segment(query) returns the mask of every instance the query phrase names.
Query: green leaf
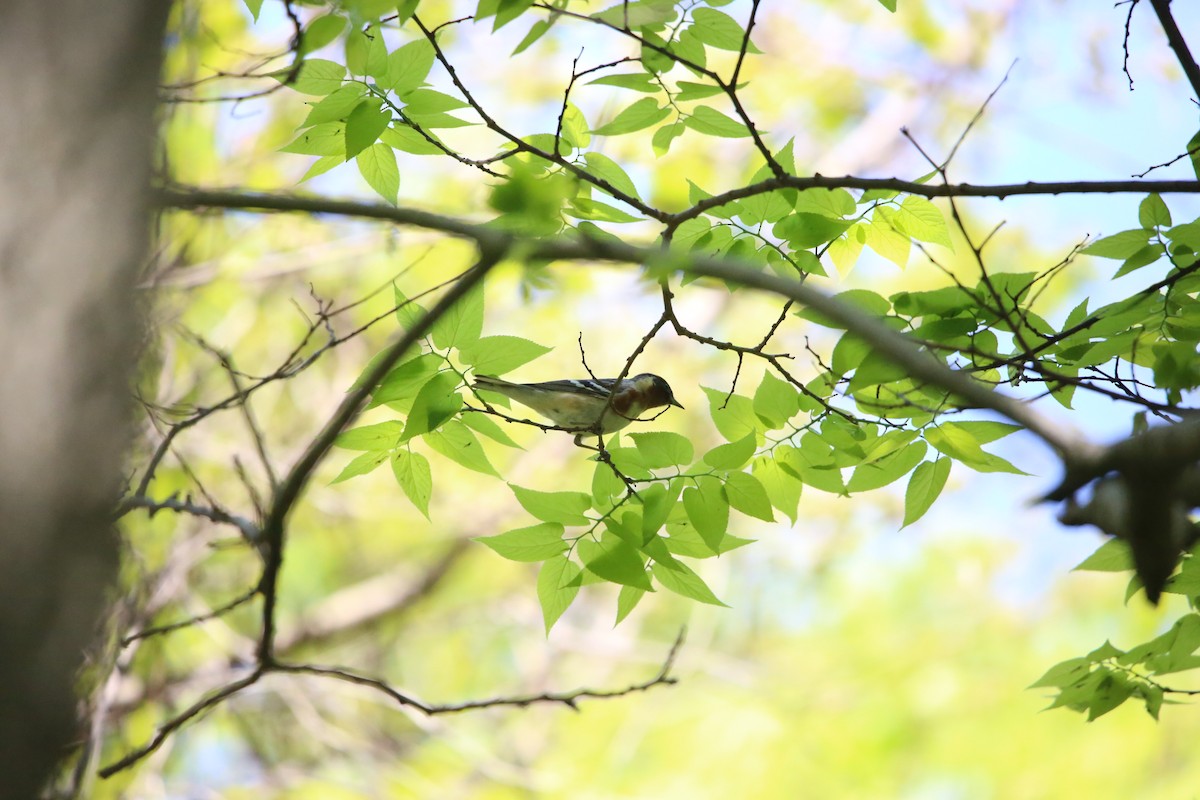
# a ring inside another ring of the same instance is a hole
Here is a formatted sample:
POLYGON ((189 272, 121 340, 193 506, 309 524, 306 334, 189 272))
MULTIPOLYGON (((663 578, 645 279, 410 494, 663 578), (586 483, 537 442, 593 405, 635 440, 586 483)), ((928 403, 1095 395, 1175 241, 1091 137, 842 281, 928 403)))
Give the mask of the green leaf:
POLYGON ((670 124, 662 126, 655 131, 652 137, 652 148, 657 156, 661 157, 667 153, 673 140, 683 134, 686 127, 681 121, 677 120, 670 124))
POLYGON ((416 397, 422 387, 436 374, 442 360, 433 354, 427 353, 396 366, 387 373, 372 395, 371 406, 400 401, 416 397))
POLYGON ((703 477, 696 480, 697 486, 684 490, 682 498, 687 517, 693 528, 714 553, 719 553, 721 541, 726 535, 729 518, 729 503, 722 490, 722 482, 715 478, 703 477))
POLYGON ((631 197, 637 198, 639 196, 635 185, 632 180, 617 162, 605 155, 597 152, 588 152, 584 157, 588 172, 606 181, 617 190, 631 197))
POLYGON ((642 589, 631 586, 622 586, 618 596, 617 609, 617 613, 614 625, 616 625, 623 621, 645 595, 646 591, 642 589))
POLYGON ((1002 458, 982 450, 979 442, 970 430, 959 423, 944 423, 936 428, 929 428, 924 431, 924 437, 928 443, 944 454, 979 472, 1009 472, 1017 474, 1027 474, 1002 458))
POLYGON ((675 39, 668 44, 667 48, 675 59, 689 68, 699 77, 698 69, 706 68, 707 58, 707 52, 704 44, 697 35, 693 25, 684 28, 675 39))
POLYGON ((879 0, 880 4, 888 11, 894 13, 897 8, 897 0, 879 0))
MULTIPOLYGON (((689 28, 695 36, 706 45, 719 49, 737 52, 741 50, 745 34, 742 26, 727 14, 708 8, 699 7, 692 11, 693 25, 689 28)), ((747 52, 754 53, 762 52, 751 43, 747 43, 747 52)))
POLYGON ((654 578, 665 588, 679 595, 708 604, 727 607, 723 602, 719 600, 702 579, 692 570, 683 563, 676 561, 671 567, 656 561, 651 568, 654 578))
POLYGON ((905 513, 901 528, 905 527, 917 521, 928 511, 943 489, 950 473, 952 462, 950 458, 940 458, 931 462, 924 462, 916 467, 909 480, 905 495, 905 513))
POLYGON ((1200 647, 1200 616, 1195 613, 1191 613, 1178 620, 1175 625, 1176 631, 1175 639, 1170 648, 1171 655, 1192 655, 1200 647))
POLYGON ((549 31, 558 16, 553 16, 548 20, 536 20, 525 36, 512 52, 514 56, 523 52, 539 40, 543 35, 549 31))
POLYGON ((591 488, 594 507, 599 509, 611 505, 611 498, 624 494, 626 486, 607 463, 597 461, 594 469, 591 488))
POLYGON ((360 475, 367 474, 389 459, 389 452, 385 450, 371 450, 361 453, 350 461, 336 477, 331 481, 331 485, 338 483, 360 475))
POLYGON ((1102 238, 1082 249, 1081 253, 1105 258, 1120 259, 1127 259, 1138 252, 1148 244, 1152 231, 1140 228, 1132 230, 1127 230, 1102 238))
POLYGON ((634 544, 639 547, 642 543, 650 540, 663 527, 678 501, 682 485, 682 481, 673 481, 667 486, 656 484, 640 492, 643 506, 643 510, 640 532, 640 539, 634 544))
POLYGON ((752 404, 753 409, 760 420, 771 430, 776 430, 784 427, 788 421, 800 411, 801 405, 800 395, 797 389, 789 383, 778 378, 770 371, 766 371, 755 393, 752 404))
POLYGON ((604 76, 591 81, 586 85, 609 85, 646 93, 658 93, 662 88, 653 80, 652 76, 645 72, 636 73, 617 74, 604 76))
POLYGON ((1139 223, 1146 229, 1152 229, 1158 227, 1170 227, 1172 223, 1170 212, 1167 206, 1158 193, 1151 193, 1141 203, 1139 207, 1139 223))
POLYGON ((890 383, 901 380, 907 376, 907 372, 905 368, 897 364, 892 357, 876 349, 870 349, 856 369, 846 389, 846 394, 853 394, 869 387, 890 383))
POLYGON ((551 348, 520 337, 505 335, 480 337, 475 341, 458 347, 463 363, 473 366, 477 374, 497 376, 511 371, 549 352, 551 348))
POLYGON ((1142 696, 1144 700, 1146 709, 1153 719, 1158 720, 1160 711, 1164 697, 1164 690, 1162 687, 1139 684, 1136 688, 1136 692, 1142 696))
POLYGON ((431 334, 435 346, 443 349, 460 348, 472 344, 479 340, 482 331, 484 315, 484 295, 482 283, 465 295, 433 324, 431 334))
POLYGON ((534 0, 499 0, 494 11, 490 10, 489 5, 486 1, 479 6, 480 9, 489 8, 487 13, 478 15, 480 19, 494 14, 495 18, 493 26, 493 33, 517 18, 527 10, 533 4, 534 0))
POLYGON ((518 449, 523 449, 490 417, 482 413, 468 413, 464 412, 461 417, 461 421, 471 429, 503 445, 518 449))
POLYGON ((692 82, 680 80, 678 84, 678 92, 674 95, 675 102, 688 102, 722 94, 726 91, 720 86, 713 84, 692 82))
POLYGON ((539 572, 537 583, 537 593, 542 610, 547 634, 577 596, 580 584, 581 569, 564 555, 558 555, 546 560, 539 572))
POLYGON ((660 0, 637 0, 630 2, 625 0, 596 13, 590 14, 592 18, 600 20, 620 29, 630 28, 634 29, 659 26, 672 20, 676 14, 674 2, 664 2, 660 0))
POLYGON ((918 240, 942 245, 948 248, 953 249, 945 217, 931 201, 921 196, 911 195, 904 199, 899 208, 890 220, 898 231, 918 240))
POLYGON ((1200 180, 1200 130, 1189 140, 1186 149, 1193 167, 1194 174, 1200 180))
POLYGON ((894 263, 902 269, 906 266, 911 250, 911 239, 897 230, 890 220, 892 210, 884 205, 876 208, 870 223, 865 226, 865 244, 882 257, 894 263))
POLYGON ((457 414, 463 403, 461 395, 456 391, 459 381, 458 376, 452 372, 441 372, 425 383, 416 396, 408 416, 401 442, 436 429, 457 414))
POLYGON ((396 4, 397 13, 395 21, 397 25, 401 25, 413 16, 418 6, 419 0, 399 0, 396 4))
POLYGON ((328 171, 340 165, 345 161, 344 157, 340 155, 334 156, 322 156, 312 163, 298 183, 303 183, 328 171))
POLYGON ((322 123, 342 121, 361 103, 368 89, 361 83, 355 82, 343 86, 313 105, 301 127, 308 127, 322 123))
POLYGON ((793 208, 798 212, 812 213, 836 220, 856 213, 857 207, 853 197, 847 190, 840 188, 822 188, 818 187, 804 190, 798 193, 793 208))
POLYGON ((469 107, 469 104, 457 98, 435 90, 418 88, 403 94, 402 99, 405 105, 405 112, 410 114, 419 115, 449 111, 469 107))
POLYGON ((315 125, 302 132, 288 144, 280 148, 280 152, 328 157, 336 156, 340 159, 344 159, 346 150, 345 139, 345 124, 341 122, 330 122, 315 125))
POLYGON ((560 114, 561 126, 560 153, 563 151, 562 142, 574 149, 584 149, 589 145, 591 140, 588 123, 582 111, 574 103, 568 103, 560 114))
POLYGON ((642 221, 641 217, 635 216, 611 205, 584 197, 577 197, 570 201, 564 212, 579 219, 602 221, 614 223, 629 223, 642 221))
POLYGON ((242 0, 250 13, 253 19, 257 22, 260 13, 263 0, 242 0))
POLYGON ((675 555, 692 558, 708 558, 721 555, 756 541, 727 534, 721 539, 719 551, 715 552, 703 540, 688 521, 670 521, 667 526, 668 535, 663 537, 666 547, 675 555))
POLYGON ((847 275, 856 264, 866 241, 866 226, 861 223, 855 223, 839 238, 833 240, 828 246, 827 254, 840 274, 847 275))
MULTIPOLYGON (((411 331, 426 315, 426 309, 418 302, 407 297, 397 284, 393 284, 393 296, 395 308, 395 315, 398 323, 406 331, 411 331)), ((437 361, 441 360, 432 354, 425 354, 437 361)))
POLYGON ((734 119, 708 106, 701 105, 694 108, 689 115, 682 120, 686 126, 702 134, 726 138, 737 138, 750 136, 750 131, 742 122, 734 119))
POLYGON ((1124 674, 1115 672, 1110 672, 1101 678, 1094 691, 1091 699, 1088 717, 1089 722, 1105 714, 1119 706, 1133 694, 1134 686, 1124 674))
POLYGON ((583 514, 592 507, 590 495, 582 492, 545 492, 524 488, 514 484, 508 484, 523 508, 534 517, 544 521, 576 526, 588 525, 591 521, 583 514))
POLYGON ((739 469, 750 460, 756 450, 756 438, 755 433, 751 432, 739 440, 714 447, 703 456, 703 462, 713 468, 734 470, 739 469))
MULTIPOLYGON (((304 55, 322 48, 334 41, 343 33, 347 25, 347 18, 337 14, 326 14, 311 21, 304 30, 300 54, 304 55)), ((255 0, 256 4, 261 5, 261 0, 255 0)))
POLYGON ((637 550, 616 535, 604 534, 589 558, 585 560, 585 565, 589 572, 610 582, 642 589, 648 591, 653 589, 643 561, 637 550))
MULTIPOLYGON (((325 59, 305 59, 294 79, 286 85, 302 94, 322 96, 329 95, 342 86, 346 71, 343 65, 325 59)), ((289 66, 269 74, 281 82, 285 82, 291 77, 293 68, 289 66)))
MULTIPOLYGON (((346 160, 354 157, 378 141, 380 136, 391 122, 391 114, 383 109, 375 102, 363 101, 347 117, 345 129, 346 160)), ((392 156, 392 169, 395 171, 394 156, 389 149, 387 155, 392 156)), ((364 175, 371 184, 371 179, 364 170, 364 175)), ((398 172, 394 178, 398 187, 398 172)), ((364 169, 360 164, 360 170, 364 169)))
POLYGON ((629 435, 643 459, 645 466, 651 469, 670 467, 690 463, 694 456, 694 449, 691 442, 684 436, 671 432, 649 432, 647 433, 633 433, 629 435))
POLYGON ((1038 680, 1031 684, 1028 688, 1063 687, 1075 684, 1088 675, 1091 671, 1092 661, 1085 657, 1076 657, 1061 662, 1048 669, 1038 680))
POLYGON ((1073 568, 1073 571, 1119 572, 1133 570, 1134 566, 1128 543, 1122 539, 1113 538, 1107 540, 1093 553, 1073 568))
POLYGON ((421 454, 402 449, 394 452, 391 459, 393 473, 398 483, 408 499, 429 520, 429 504, 432 492, 432 476, 428 460, 421 454))
POLYGON ((376 142, 358 154, 356 161, 361 174, 374 191, 389 203, 396 205, 400 177, 394 151, 387 145, 376 142))
POLYGON ((801 438, 801 448, 795 448, 784 445, 777 446, 773 451, 774 457, 784 470, 796 476, 805 484, 819 490, 843 495, 847 493, 832 446, 821 437, 810 431, 801 438))
MULTIPOLYGON (((964 312, 973 312, 979 304, 977 299, 967 291, 957 286, 949 286, 938 289, 912 292, 906 291, 896 293, 889 298, 895 311, 899 314, 912 317, 930 316, 953 317, 964 312)), ((967 330, 974 330, 974 318, 960 321, 967 323, 967 330)))
POLYGON ((422 85, 425 81, 435 61, 435 52, 431 44, 424 38, 420 38, 399 48, 388 55, 388 67, 385 77, 380 80, 381 88, 403 95, 422 85))
POLYGON ((1022 430, 1024 426, 996 421, 962 421, 953 423, 954 426, 969 433, 978 443, 985 444, 995 441, 1022 430))
POLYGON ((614 136, 634 132, 651 126, 665 119, 670 114, 670 109, 666 107, 660 107, 654 98, 642 98, 624 109, 610 122, 591 131, 594 135, 607 136, 614 136))
POLYGON ((441 155, 444 151, 415 129, 403 123, 394 122, 391 126, 381 134, 380 141, 396 150, 417 155, 441 155))
POLYGON ((1166 248, 1161 244, 1156 243, 1146 246, 1124 261, 1113 277, 1117 278, 1148 265, 1155 263, 1165 254, 1166 248))
POLYGON ((372 26, 366 30, 353 30, 346 36, 345 45, 346 66, 352 74, 369 76, 377 78, 386 78, 389 66, 387 50, 382 35, 377 26, 372 26))
POLYGON ((853 221, 835 219, 819 214, 807 212, 798 212, 781 219, 773 228, 775 235, 787 240, 794 249, 805 249, 819 246, 838 238, 850 227, 853 221))
POLYGON ((773 506, 788 516, 793 524, 798 520, 798 503, 802 493, 803 484, 796 476, 786 471, 772 455, 764 455, 754 459, 752 473, 762 484, 773 506))
POLYGON ((774 522, 774 514, 770 501, 762 484, 751 474, 740 472, 730 472, 724 481, 724 494, 731 507, 745 514, 769 522, 774 522))
POLYGON ((347 430, 338 435, 334 442, 334 446, 354 450, 386 450, 398 446, 404 425, 400 422, 392 420, 380 423, 362 426, 347 430))
POLYGON ((847 490, 853 493, 877 489, 892 483, 908 473, 921 464, 927 450, 926 442, 916 441, 875 461, 858 465, 847 483, 847 490))
POLYGON ((719 432, 730 442, 740 441, 749 434, 754 434, 756 442, 762 424, 755 413, 750 398, 706 387, 702 387, 708 399, 712 419, 719 432))
POLYGON ((469 469, 490 476, 501 477, 489 460, 480 442, 471 430, 461 420, 452 420, 442 426, 439 430, 426 433, 423 438, 433 450, 469 469))
MULTIPOLYGON (((626 509, 619 514, 611 513, 604 521, 605 528, 635 549, 641 549, 646 539, 642 534, 643 520, 642 515, 636 510, 626 509)), ((661 500, 664 491, 661 486, 655 486, 650 488, 655 490, 661 500)), ((588 557, 585 553, 589 544, 583 543, 584 551, 580 551, 586 562, 588 557)))
POLYGON ((563 525, 552 523, 541 523, 534 526, 512 530, 495 536, 475 537, 475 541, 481 542, 506 559, 521 562, 534 562, 547 560, 566 552, 569 545, 563 538, 564 529, 563 525))

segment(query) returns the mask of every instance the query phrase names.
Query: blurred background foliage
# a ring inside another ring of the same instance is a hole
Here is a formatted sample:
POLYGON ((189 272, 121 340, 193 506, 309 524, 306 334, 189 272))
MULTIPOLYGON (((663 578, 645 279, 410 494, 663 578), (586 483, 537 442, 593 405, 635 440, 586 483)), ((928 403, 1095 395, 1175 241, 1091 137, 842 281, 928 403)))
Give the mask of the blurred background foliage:
MULTIPOLYGON (((435 703, 578 687, 619 688, 653 677, 682 626, 688 627, 674 685, 610 700, 426 718, 402 710, 365 689, 310 677, 274 675, 178 732, 144 764, 91 786, 94 797, 503 798, 889 797, 934 800, 959 798, 1188 797, 1200 783, 1200 766, 1190 755, 1200 718, 1192 709, 1167 709, 1158 723, 1130 704, 1091 726, 1074 714, 1038 713, 1050 695, 1024 689, 1051 664, 1100 644, 1141 641, 1160 629, 1164 611, 1121 606, 1121 578, 1060 574, 1096 546, 1093 536, 1061 533, 1044 513, 994 498, 1033 497, 1041 483, 954 470, 949 493, 920 525, 897 532, 904 511, 896 487, 848 500, 806 489, 794 528, 738 518, 731 532, 758 542, 703 564, 703 577, 732 609, 703 606, 658 592, 615 629, 613 587, 584 594, 546 638, 534 589, 536 568, 506 561, 468 539, 527 523, 505 487, 436 456, 431 521, 414 510, 385 468, 346 484, 330 484, 352 454, 339 450, 324 466, 292 520, 282 585, 281 650, 290 657, 355 667, 435 703)), ((250 415, 220 411, 181 435, 154 479, 156 495, 207 493, 227 508, 252 517, 256 493, 270 481, 247 426, 261 428, 271 464, 291 464, 370 358, 394 331, 392 285, 415 297, 469 266, 469 248, 431 234, 303 216, 163 212, 157 223, 159 251, 144 292, 151 319, 139 392, 161 421, 221 400, 234 388, 221 356, 249 375, 271 374, 301 342, 321 302, 347 308, 329 323, 342 336, 382 316, 382 321, 254 395, 250 415)), ((894 17, 874 3, 825 1, 770 6, 754 39, 766 54, 749 65, 745 95, 764 128, 794 135, 798 169, 803 172, 916 175, 927 171, 898 128, 941 151, 954 141, 1043 13, 1089 21, 1090 49, 1024 67, 1026 86, 1043 67, 1068 71, 1062 85, 1090 86, 1100 100, 1124 89, 1119 72, 1121 14, 1051 3, 902 1, 894 17)), ((534 271, 510 263, 488 280, 485 334, 516 334, 557 346, 519 379, 582 375, 577 335, 596 373, 615 373, 659 309, 630 272, 565 264, 534 271)), ((311 159, 278 153, 308 108, 281 90, 246 102, 166 104, 160 167, 168 179, 195 185, 290 191, 311 159)), ((226 531, 193 519, 162 513, 125 518, 127 614, 155 625, 206 612, 249 589, 257 578, 258 556, 226 531)), ((120 655, 100 760, 105 763, 144 741, 165 715, 220 683, 253 653, 258 619, 254 608, 137 643, 120 655)), ((485 104, 543 130, 582 42, 552 36, 518 58, 507 56, 525 32, 459 25, 448 36, 485 104)), ((178 85, 255 66, 255 54, 285 50, 287 22, 269 0, 256 27, 236 0, 178 1, 164 82, 178 85)), ((755 169, 744 143, 725 140, 720 153, 679 140, 665 158, 646 160, 646 138, 612 138, 610 156, 639 164, 635 179, 658 203, 684 205, 690 180, 712 192, 744 181, 755 169)), ((641 361, 669 379, 686 408, 654 423, 692 438, 698 451, 718 443, 700 386, 730 387, 735 358, 660 336, 641 361)), ((587 484, 592 466, 563 434, 509 429, 525 450, 487 447, 494 464, 512 483, 544 490, 587 484)), ((400 202, 458 215, 484 215, 487 189, 476 173, 444 159, 411 157, 401 168, 400 202)), ((699 330, 747 339, 775 314, 761 297, 709 289, 682 296, 678 308, 699 330)), ((1033 198, 997 236, 1012 265, 1053 263, 1089 230, 1039 227, 1033 198)), ((1008 152, 1009 178, 1034 178, 1003 145, 1006 117, 1019 113, 1020 87, 1000 96, 963 155, 959 176, 990 174, 992 153, 1008 152)), ((904 272, 868 258, 828 286, 870 285, 880 293, 941 285, 937 271, 914 260, 904 272)), ((303 183, 302 189, 337 196, 372 196, 351 166, 303 183)), ((194 87, 197 97, 242 94, 271 85, 221 78, 194 87)), ((607 113, 605 88, 592 87, 577 100, 593 120, 607 113)), ((1003 454, 1032 473, 1046 463, 1016 444, 1003 454)), ((469 4, 422 2, 430 18, 454 18, 469 4)), ((1147 95, 1178 77, 1143 64, 1147 95)), ((144 463, 158 438, 149 422, 134 463, 144 463)), ((1086 264, 1057 284, 1059 293, 1088 282, 1086 264)), ((466 127, 445 134, 468 150, 480 133, 466 127)), ((1062 315, 1062 296, 1046 292, 1046 314, 1062 315)), ((753 388, 761 376, 747 363, 738 385, 753 388)), ((802 355, 805 333, 792 332, 785 345, 802 355)), ((363 422, 389 418, 377 408, 363 422)))

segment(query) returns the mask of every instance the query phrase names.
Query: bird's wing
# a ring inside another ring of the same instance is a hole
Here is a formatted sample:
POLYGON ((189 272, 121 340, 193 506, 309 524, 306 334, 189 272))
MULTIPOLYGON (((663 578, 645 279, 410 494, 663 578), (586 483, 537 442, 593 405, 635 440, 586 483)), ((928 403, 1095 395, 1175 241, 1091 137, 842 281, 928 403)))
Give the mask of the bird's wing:
POLYGON ((553 392, 562 392, 588 395, 603 398, 607 398, 611 391, 615 380, 611 378, 603 379, 590 379, 566 380, 559 380, 533 384, 531 386, 553 392))

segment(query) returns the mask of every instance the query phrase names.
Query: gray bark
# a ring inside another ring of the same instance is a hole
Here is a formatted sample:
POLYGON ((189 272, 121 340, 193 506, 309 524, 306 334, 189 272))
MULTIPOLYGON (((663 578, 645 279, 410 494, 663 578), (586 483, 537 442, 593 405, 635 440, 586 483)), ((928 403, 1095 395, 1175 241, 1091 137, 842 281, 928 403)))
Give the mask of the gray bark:
POLYGON ((147 200, 154 129, 153 114, 168 1, 4 0, 0 5, 0 298, 0 630, 0 797, 34 798, 76 736, 75 680, 116 572, 117 544, 110 522, 130 426, 128 386, 139 330, 131 291, 148 239, 147 200))

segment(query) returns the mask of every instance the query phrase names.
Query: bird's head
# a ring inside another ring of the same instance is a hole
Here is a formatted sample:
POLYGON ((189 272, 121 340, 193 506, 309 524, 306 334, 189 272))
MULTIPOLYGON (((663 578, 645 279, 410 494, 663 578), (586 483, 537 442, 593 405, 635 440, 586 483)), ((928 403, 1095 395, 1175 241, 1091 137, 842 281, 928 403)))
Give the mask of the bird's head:
POLYGON ((637 389, 644 399, 647 408, 653 408, 663 406, 672 406, 684 408, 675 398, 671 387, 664 379, 657 375, 648 373, 635 375, 632 381, 637 389))

